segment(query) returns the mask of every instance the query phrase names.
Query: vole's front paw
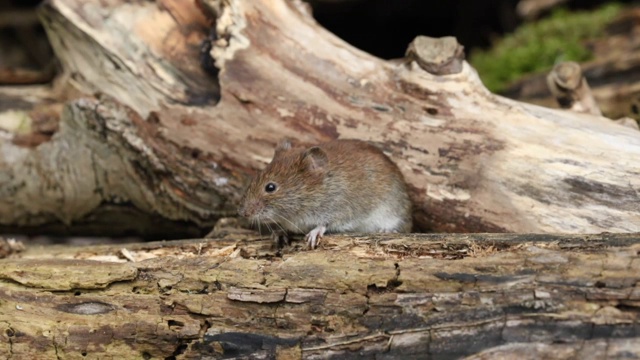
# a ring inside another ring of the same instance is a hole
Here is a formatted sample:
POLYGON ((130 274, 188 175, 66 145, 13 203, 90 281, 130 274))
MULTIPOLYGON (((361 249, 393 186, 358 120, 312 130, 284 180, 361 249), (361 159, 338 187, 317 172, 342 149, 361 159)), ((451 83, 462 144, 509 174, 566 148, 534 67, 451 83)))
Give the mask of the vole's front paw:
POLYGON ((326 227, 324 226, 318 226, 312 230, 305 236, 305 240, 306 240, 309 248, 311 249, 315 249, 319 243, 321 238, 323 237, 325 230, 326 232, 326 227))

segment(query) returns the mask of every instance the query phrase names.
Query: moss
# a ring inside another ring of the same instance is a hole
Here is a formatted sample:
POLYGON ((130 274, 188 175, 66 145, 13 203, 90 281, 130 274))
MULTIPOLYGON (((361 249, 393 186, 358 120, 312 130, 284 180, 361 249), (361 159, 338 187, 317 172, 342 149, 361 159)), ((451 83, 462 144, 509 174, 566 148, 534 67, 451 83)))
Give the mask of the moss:
POLYGON ((598 37, 603 34, 605 26, 613 20, 621 10, 621 6, 617 4, 610 4, 590 12, 572 12, 562 9, 554 11, 551 16, 538 22, 526 24, 520 27, 512 34, 500 40, 492 49, 485 51, 477 51, 471 54, 470 62, 478 71, 485 85, 493 92, 498 92, 506 88, 510 83, 526 74, 548 71, 556 63, 562 61, 575 61, 579 62, 589 60, 592 56, 591 52, 585 45, 585 40, 598 37))

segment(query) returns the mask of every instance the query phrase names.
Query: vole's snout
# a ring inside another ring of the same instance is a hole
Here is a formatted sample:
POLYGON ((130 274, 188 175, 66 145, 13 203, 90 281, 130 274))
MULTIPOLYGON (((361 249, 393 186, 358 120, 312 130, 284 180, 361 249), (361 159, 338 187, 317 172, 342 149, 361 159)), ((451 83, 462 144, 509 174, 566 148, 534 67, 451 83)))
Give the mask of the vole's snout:
POLYGON ((246 217, 250 217, 256 214, 259 207, 259 202, 257 201, 253 201, 249 202, 246 202, 241 205, 238 210, 238 214, 241 216, 246 217))

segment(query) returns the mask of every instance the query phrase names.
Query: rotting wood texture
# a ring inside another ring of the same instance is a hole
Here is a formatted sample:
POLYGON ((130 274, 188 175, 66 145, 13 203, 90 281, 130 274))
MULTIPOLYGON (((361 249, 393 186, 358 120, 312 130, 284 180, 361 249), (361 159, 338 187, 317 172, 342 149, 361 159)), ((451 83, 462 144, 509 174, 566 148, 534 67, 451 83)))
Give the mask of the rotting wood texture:
POLYGON ((126 245, 127 256, 140 261, 126 263, 120 247, 112 246, 32 248, 0 263, 0 357, 7 358, 178 358, 243 358, 322 359, 354 357, 375 359, 448 358, 467 356, 478 359, 507 358, 601 359, 640 356, 640 330, 638 322, 640 302, 640 236, 614 234, 592 235, 501 235, 497 234, 337 236, 326 236, 319 251, 303 251, 301 240, 277 254, 269 242, 249 233, 228 233, 224 238, 126 245))
MULTIPOLYGON (((245 180, 270 160, 276 143, 285 136, 315 143, 336 138, 357 138, 379 144, 399 166, 410 186, 417 230, 445 232, 591 233, 640 231, 640 133, 600 117, 542 108, 513 101, 488 93, 452 38, 441 48, 451 50, 443 59, 384 61, 354 48, 316 24, 302 1, 164 0, 155 2, 51 0, 44 3, 40 15, 63 71, 52 88, 0 88, 0 105, 11 125, 0 136, 0 232, 79 232, 106 235, 153 232, 154 237, 179 235, 180 229, 196 236, 220 217, 234 212, 245 180), (444 62, 453 64, 443 75, 434 75, 423 69, 444 62)), ((412 46, 410 58, 429 56, 420 46, 438 42, 418 40, 412 46)))

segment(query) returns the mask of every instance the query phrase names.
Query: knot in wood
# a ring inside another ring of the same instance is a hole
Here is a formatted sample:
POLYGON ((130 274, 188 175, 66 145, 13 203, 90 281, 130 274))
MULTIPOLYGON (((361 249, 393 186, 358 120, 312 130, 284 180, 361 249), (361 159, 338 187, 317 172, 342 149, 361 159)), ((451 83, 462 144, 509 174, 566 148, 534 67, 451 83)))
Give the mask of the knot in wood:
POLYGON ((462 69, 462 64, 465 57, 464 51, 464 47, 458 43, 456 37, 451 37, 433 38, 425 36, 417 36, 409 45, 406 52, 406 58, 411 61, 415 61, 424 70, 435 75, 446 75, 460 73, 462 69))
POLYGON ((108 313, 116 309, 110 304, 105 303, 101 302, 82 302, 84 303, 70 304, 62 304, 56 307, 58 310, 70 313, 82 315, 95 315, 108 313))

